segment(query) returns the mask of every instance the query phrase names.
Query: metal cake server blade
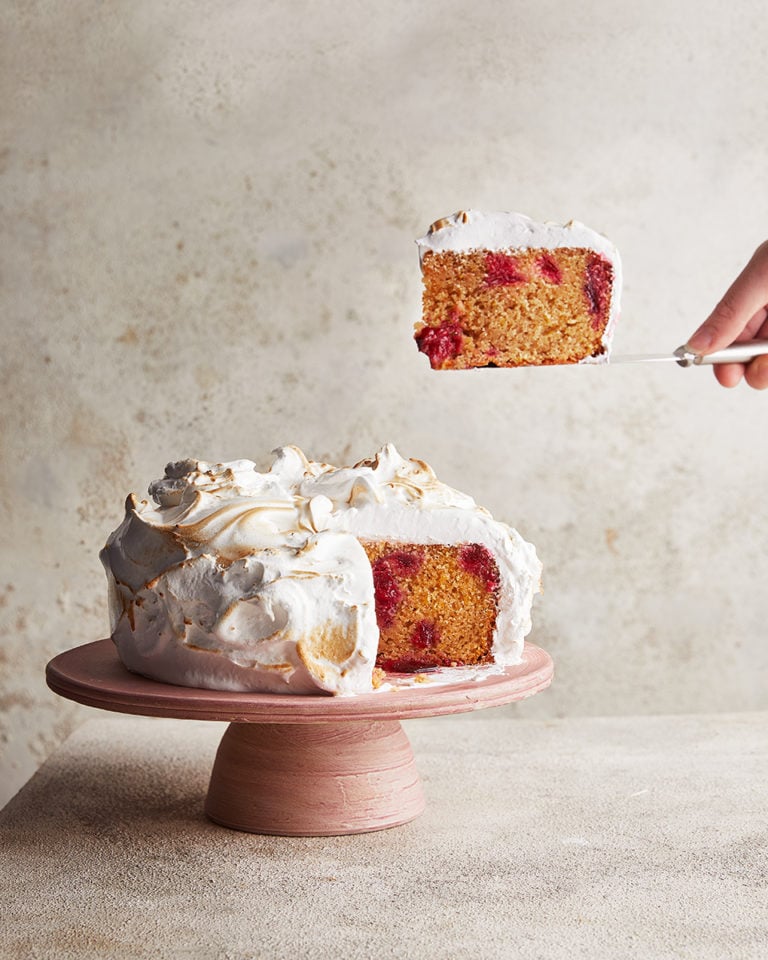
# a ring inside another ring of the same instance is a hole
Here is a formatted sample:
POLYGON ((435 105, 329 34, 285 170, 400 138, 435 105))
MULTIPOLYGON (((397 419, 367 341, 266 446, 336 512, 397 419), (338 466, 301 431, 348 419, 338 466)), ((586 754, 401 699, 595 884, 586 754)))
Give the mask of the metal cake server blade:
POLYGON ((768 354, 768 341, 758 340, 751 340, 732 344, 724 349, 707 354, 696 354, 688 351, 684 345, 680 346, 672 354, 651 354, 619 355, 609 358, 609 364, 621 363, 668 362, 674 362, 683 367, 719 364, 724 363, 747 363, 756 356, 768 354))

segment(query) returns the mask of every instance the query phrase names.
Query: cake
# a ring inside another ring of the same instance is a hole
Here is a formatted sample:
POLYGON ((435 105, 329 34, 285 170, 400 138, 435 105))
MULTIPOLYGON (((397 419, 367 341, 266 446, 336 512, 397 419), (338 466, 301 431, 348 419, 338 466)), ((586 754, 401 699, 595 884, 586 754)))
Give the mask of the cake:
POLYGON ((311 461, 295 446, 280 447, 271 468, 262 474, 249 459, 217 464, 190 460, 168 464, 163 478, 149 485, 150 501, 128 495, 124 519, 100 552, 109 583, 111 634, 122 662, 130 670, 160 681, 194 687, 238 691, 351 694, 369 692, 389 675, 444 683, 461 667, 483 672, 519 662, 542 569, 533 546, 462 493, 439 481, 427 463, 401 457, 391 444, 369 459, 347 468, 311 461))
POLYGON ((419 350, 427 355, 433 369, 448 369, 607 362, 613 333, 620 309, 621 265, 617 250, 604 236, 573 220, 564 225, 538 223, 518 213, 482 213, 470 210, 436 221, 418 242, 423 280, 423 305, 421 321, 416 325, 415 337, 419 350))

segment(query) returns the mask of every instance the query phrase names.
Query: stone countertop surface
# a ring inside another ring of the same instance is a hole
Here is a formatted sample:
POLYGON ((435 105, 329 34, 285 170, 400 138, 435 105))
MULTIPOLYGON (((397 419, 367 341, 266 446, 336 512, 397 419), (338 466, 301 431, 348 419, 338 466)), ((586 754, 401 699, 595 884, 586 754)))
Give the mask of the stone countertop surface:
POLYGON ((427 812, 407 825, 376 833, 326 838, 287 838, 251 835, 215 826, 202 813, 208 777, 224 724, 98 715, 77 730, 0 813, 1 953, 2 958, 279 958, 578 958, 763 958, 768 956, 768 713, 543 721, 511 718, 499 709, 468 716, 406 722, 427 798, 427 812))

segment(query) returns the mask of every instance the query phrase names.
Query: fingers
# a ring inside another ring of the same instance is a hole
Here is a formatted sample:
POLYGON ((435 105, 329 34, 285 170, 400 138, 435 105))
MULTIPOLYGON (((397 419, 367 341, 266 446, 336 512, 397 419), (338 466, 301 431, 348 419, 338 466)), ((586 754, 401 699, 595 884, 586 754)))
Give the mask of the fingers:
POLYGON ((715 364, 713 367, 714 374, 719 383, 724 387, 728 388, 732 388, 738 385, 741 381, 745 373, 745 364, 729 363, 727 364, 715 364))
POLYGON ((751 322, 754 324, 754 337, 757 339, 764 339, 768 333, 768 305, 759 310, 751 322))
POLYGON ((768 356, 762 356, 754 358, 747 366, 744 375, 747 383, 754 389, 761 390, 768 388, 768 356))
POLYGON ((692 353, 710 353, 726 347, 743 335, 750 321, 763 310, 768 302, 768 240, 757 249, 747 265, 729 288, 708 318, 693 334, 686 345, 692 353))
MULTIPOLYGON (((713 366, 714 375, 720 384, 725 387, 730 388, 737 386, 743 378, 750 387, 759 390, 768 389, 768 355, 757 356, 747 364, 717 364, 713 366)), ((765 338, 766 332, 764 326, 760 330, 760 338, 765 338)))

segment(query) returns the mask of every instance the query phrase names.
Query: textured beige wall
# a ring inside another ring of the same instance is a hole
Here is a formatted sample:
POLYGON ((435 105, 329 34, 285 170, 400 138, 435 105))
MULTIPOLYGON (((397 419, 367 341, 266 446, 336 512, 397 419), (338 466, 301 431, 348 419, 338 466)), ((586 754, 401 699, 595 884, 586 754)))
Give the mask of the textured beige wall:
POLYGON ((350 3, 270 2, 14 2, 0 8, 2 51, 2 470, 0 474, 0 665, 3 796, 11 793, 71 728, 93 712, 58 699, 44 687, 43 666, 54 653, 106 634, 105 580, 96 555, 131 489, 142 493, 171 457, 252 458, 266 467, 272 447, 293 441, 317 459, 358 460, 386 441, 433 464, 442 479, 468 491, 536 543, 547 568, 532 638, 553 652, 558 670, 554 689, 521 708, 530 715, 752 709, 766 706, 766 396, 718 388, 708 371, 663 367, 566 368, 457 375, 432 373, 409 339, 421 295, 415 239, 434 219, 462 207, 520 210, 541 219, 580 219, 610 235, 622 251, 625 270, 624 315, 614 344, 618 353, 674 349, 699 323, 768 228, 768 109, 764 4, 707 0, 623 5, 596 0, 350 3))

